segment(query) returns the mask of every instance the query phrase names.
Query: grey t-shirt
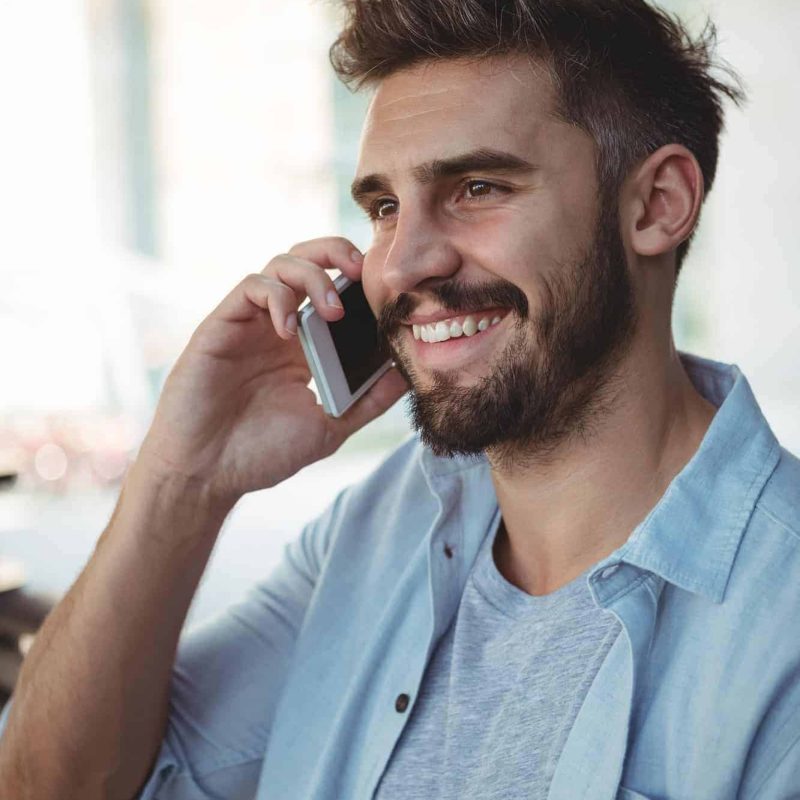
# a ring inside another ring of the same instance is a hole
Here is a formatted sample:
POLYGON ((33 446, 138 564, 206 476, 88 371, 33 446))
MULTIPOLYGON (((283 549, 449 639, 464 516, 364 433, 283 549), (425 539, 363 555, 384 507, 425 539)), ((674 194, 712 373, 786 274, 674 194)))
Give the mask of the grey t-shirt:
POLYGON ((546 798, 559 756, 588 689, 621 627, 616 617, 594 605, 586 580, 590 569, 570 583, 546 596, 531 596, 509 583, 496 568, 492 550, 500 515, 487 536, 475 562, 453 622, 439 642, 428 665, 413 709, 374 795, 375 800, 504 800, 546 798))

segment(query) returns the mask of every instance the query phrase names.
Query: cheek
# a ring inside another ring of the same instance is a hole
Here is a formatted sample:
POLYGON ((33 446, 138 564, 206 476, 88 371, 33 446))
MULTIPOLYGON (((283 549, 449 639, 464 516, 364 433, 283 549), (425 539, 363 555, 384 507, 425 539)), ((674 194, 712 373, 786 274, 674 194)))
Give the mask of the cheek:
POLYGON ((577 245, 573 238, 576 232, 565 226, 565 220, 548 209, 537 209, 502 219, 488 220, 470 234, 469 252, 472 261, 479 267, 483 278, 497 278, 507 281, 523 292, 527 299, 531 319, 538 316, 542 306, 542 278, 564 272, 571 263, 571 256, 577 245))
POLYGON ((471 248, 477 259, 497 274, 515 284, 529 295, 535 294, 538 276, 563 272, 583 257, 592 238, 592 216, 578 208, 572 209, 554 200, 544 197, 531 205, 517 209, 513 215, 488 221, 473 232, 471 248))
POLYGON ((531 222, 532 215, 520 215, 500 217, 488 219, 471 229, 462 241, 468 260, 479 266, 483 271, 513 283, 525 291, 535 274, 547 265, 551 254, 546 233, 531 222))

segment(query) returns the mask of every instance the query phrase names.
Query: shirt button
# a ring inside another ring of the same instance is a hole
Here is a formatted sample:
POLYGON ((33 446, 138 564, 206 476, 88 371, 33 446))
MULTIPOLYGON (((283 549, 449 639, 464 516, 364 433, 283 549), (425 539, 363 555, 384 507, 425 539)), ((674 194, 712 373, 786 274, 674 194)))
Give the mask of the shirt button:
POLYGON ((444 547, 444 552, 447 558, 452 558, 453 556, 453 551, 449 544, 445 544, 444 547))
POLYGON ((410 699, 408 694, 402 693, 396 698, 395 707, 396 711, 402 713, 407 709, 410 699))

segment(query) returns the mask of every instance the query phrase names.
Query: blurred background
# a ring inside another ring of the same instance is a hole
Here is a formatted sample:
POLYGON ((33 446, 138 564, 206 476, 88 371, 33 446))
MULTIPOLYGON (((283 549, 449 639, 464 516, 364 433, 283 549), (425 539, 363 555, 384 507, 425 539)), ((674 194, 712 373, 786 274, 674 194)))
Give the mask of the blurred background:
MULTIPOLYGON (((337 27, 332 3, 302 0, 39 0, 8 0, 0 5, 0 94, 4 102, 0 135, 0 477, 0 578, 0 590, 20 586, 43 599, 61 597, 86 562, 113 509, 122 476, 149 424, 164 379, 196 325, 241 278, 300 240, 342 234, 366 249, 370 227, 349 197, 366 97, 352 94, 337 82, 326 57, 337 27)), ((793 34, 800 26, 800 6, 792 0, 762 0, 756 13, 750 0, 673 0, 660 5, 680 14, 698 30, 709 13, 719 26, 721 53, 742 75, 751 100, 743 112, 730 107, 717 183, 705 207, 701 228, 682 275, 674 320, 679 348, 739 365, 750 380, 766 415, 785 447, 800 452, 800 425, 796 399, 800 391, 800 324, 797 311, 800 281, 795 254, 800 243, 797 129, 800 118, 796 77, 800 62, 793 34)), ((187 620, 189 625, 238 599, 245 586, 267 575, 286 542, 342 488, 367 473, 409 429, 400 405, 327 460, 307 469, 281 487, 247 496, 228 519, 187 620)))

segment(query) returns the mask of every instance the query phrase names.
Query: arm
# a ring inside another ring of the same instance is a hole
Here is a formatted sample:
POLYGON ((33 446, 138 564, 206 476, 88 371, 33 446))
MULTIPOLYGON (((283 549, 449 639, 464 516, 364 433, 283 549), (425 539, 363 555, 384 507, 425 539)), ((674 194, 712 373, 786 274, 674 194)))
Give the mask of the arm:
POLYGON ((327 418, 308 386, 311 378, 295 333, 297 306, 307 294, 325 320, 339 320, 344 309, 327 301, 334 284, 323 268, 336 267, 358 281, 361 267, 351 257, 354 245, 343 239, 322 239, 305 243, 272 260, 262 273, 247 276, 199 326, 167 379, 151 428, 127 477, 114 516, 78 581, 46 620, 24 664, 0 744, 0 795, 39 800, 79 795, 83 800, 130 798, 147 778, 167 729, 170 672, 181 627, 225 516, 244 493, 274 486, 307 465, 334 452, 348 436, 387 409, 405 392, 405 383, 396 371, 389 371, 343 418, 327 418))
POLYGON ((282 559, 265 579, 250 587, 240 600, 188 630, 181 638, 171 680, 170 715, 165 739, 140 800, 195 800, 208 795, 233 800, 252 800, 256 791, 276 711, 292 661, 295 643, 322 571, 338 506, 338 500, 321 518, 305 527, 300 536, 286 544, 282 559))
POLYGON ((115 511, 89 563, 72 588, 46 619, 26 658, 15 690, 6 731, 0 741, 0 794, 9 797, 131 797, 146 779, 163 736, 167 718, 168 682, 180 630, 228 509, 186 484, 154 481, 138 463, 129 472, 115 511))

